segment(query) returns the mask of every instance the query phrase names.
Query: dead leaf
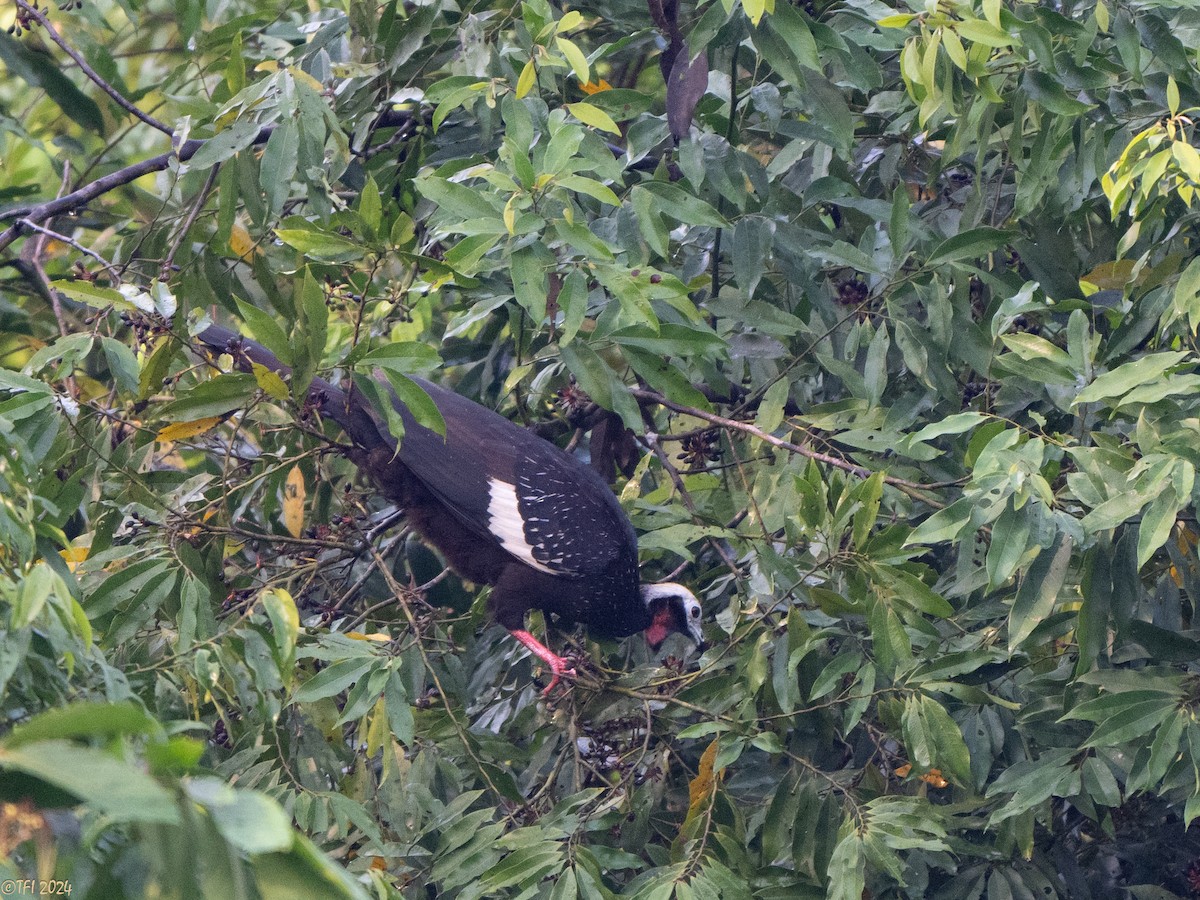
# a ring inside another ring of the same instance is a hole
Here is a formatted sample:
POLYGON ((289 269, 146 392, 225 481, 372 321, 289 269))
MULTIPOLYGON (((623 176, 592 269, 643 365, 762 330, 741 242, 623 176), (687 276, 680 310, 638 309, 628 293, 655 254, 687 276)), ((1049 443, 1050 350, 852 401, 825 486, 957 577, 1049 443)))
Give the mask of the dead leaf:
POLYGON ((285 526, 290 534, 294 537, 299 538, 304 530, 304 507, 306 496, 306 489, 303 474, 298 464, 289 471, 284 485, 283 518, 285 526))
POLYGON ((261 251, 247 229, 241 223, 234 223, 231 227, 229 241, 229 248, 240 260, 247 261, 254 256, 261 255, 261 251))
POLYGON ((163 428, 156 434, 156 441, 166 443, 188 439, 204 433, 210 430, 222 421, 222 416, 213 416, 187 422, 174 423, 163 428))

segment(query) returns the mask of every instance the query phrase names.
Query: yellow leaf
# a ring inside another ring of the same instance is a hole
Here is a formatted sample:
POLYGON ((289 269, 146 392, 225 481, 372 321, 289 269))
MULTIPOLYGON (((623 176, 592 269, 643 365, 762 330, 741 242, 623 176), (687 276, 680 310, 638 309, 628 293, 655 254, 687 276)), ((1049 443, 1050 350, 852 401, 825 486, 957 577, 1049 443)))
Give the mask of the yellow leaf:
POLYGON ((594 83, 589 81, 580 85, 581 90, 588 95, 599 93, 607 90, 611 90, 612 86, 605 79, 601 78, 598 82, 594 83))
POLYGON ((575 10, 571 10, 564 14, 561 20, 557 23, 556 30, 560 34, 578 27, 583 21, 583 17, 581 13, 575 10))
POLYGON ((60 555, 66 563, 69 571, 75 572, 78 566, 87 559, 90 551, 90 547, 75 547, 73 546, 59 551, 60 555))
POLYGON ((278 373, 259 363, 254 362, 251 367, 258 387, 274 399, 284 402, 289 396, 289 392, 286 384, 278 373))
POLYGON ((534 86, 536 79, 536 71, 532 57, 525 65, 518 79, 516 90, 516 97, 520 99, 524 98, 534 86))
POLYGON ((254 256, 261 255, 261 251, 244 225, 235 222, 231 227, 229 241, 229 248, 240 260, 247 261, 254 256))
POLYGON ((379 643, 386 643, 392 640, 391 636, 385 633, 374 633, 366 634, 352 631, 345 633, 345 636, 353 640, 368 641, 379 643))
POLYGON ((259 72, 271 72, 278 71, 279 65, 277 61, 273 60, 268 60, 259 63, 254 67, 254 71, 259 72))
POLYGON ((1183 173, 1194 184, 1200 183, 1200 151, 1183 139, 1172 143, 1172 155, 1183 173))
POLYGON ((578 46, 568 39, 560 37, 556 39, 559 49, 567 60, 580 83, 587 83, 590 79, 589 67, 585 56, 578 46))
POLYGON ((565 104, 566 109, 576 118, 585 124, 595 128, 615 134, 620 134, 620 130, 614 121, 606 112, 591 104, 583 102, 565 104))
POLYGON ((213 416, 187 422, 174 423, 163 428, 156 435, 156 441, 164 443, 185 440, 204 433, 210 430, 222 421, 222 416, 213 416))
POLYGON ((368 758, 374 758, 375 753, 382 748, 390 738, 390 732, 384 697, 380 696, 368 717, 368 723, 366 731, 366 754, 368 758))
POLYGON ((304 83, 317 93, 322 93, 324 89, 323 85, 310 74, 295 66, 289 66, 288 71, 296 81, 304 83))
POLYGON ((515 232, 515 221, 516 211, 515 202, 518 195, 514 193, 507 202, 503 211, 503 220, 508 233, 512 236, 515 232))
POLYGON ((968 64, 966 51, 958 35, 954 30, 940 29, 944 48, 947 54, 954 64, 962 71, 967 71, 968 64))
POLYGON ((714 739, 702 754, 696 777, 689 782, 689 808, 685 821, 685 825, 698 814, 702 805, 714 795, 717 784, 723 776, 725 770, 713 771, 719 743, 719 739, 714 739))
POLYGON ((297 464, 289 472, 284 485, 283 516, 285 526, 290 534, 294 537, 299 538, 303 532, 304 524, 304 504, 306 497, 306 490, 303 473, 297 464))

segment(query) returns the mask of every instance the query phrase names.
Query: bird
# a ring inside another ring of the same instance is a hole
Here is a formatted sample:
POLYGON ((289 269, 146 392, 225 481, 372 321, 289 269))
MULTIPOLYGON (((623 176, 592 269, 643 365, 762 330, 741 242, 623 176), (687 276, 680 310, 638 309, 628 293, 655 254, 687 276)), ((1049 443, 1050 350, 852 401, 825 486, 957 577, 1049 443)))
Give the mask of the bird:
MULTIPOLYGON (((444 436, 420 424, 392 392, 392 401, 405 427, 398 442, 360 390, 344 390, 319 377, 312 379, 306 403, 341 427, 353 444, 347 455, 404 514, 417 533, 443 556, 450 568, 473 583, 492 586, 488 604, 492 618, 549 668, 553 676, 542 694, 547 697, 564 676, 575 674, 567 662, 526 629, 525 615, 534 608, 554 617, 561 628, 581 624, 596 637, 621 638, 642 631, 651 650, 656 653, 668 636, 680 632, 703 650, 702 605, 692 592, 678 583, 640 583, 636 531, 606 482, 580 459, 499 414, 430 381, 410 376, 430 397, 445 421, 444 436)), ((211 324, 195 336, 210 352, 231 354, 237 368, 250 371, 255 363, 286 377, 290 368, 261 345, 226 327, 211 324)))

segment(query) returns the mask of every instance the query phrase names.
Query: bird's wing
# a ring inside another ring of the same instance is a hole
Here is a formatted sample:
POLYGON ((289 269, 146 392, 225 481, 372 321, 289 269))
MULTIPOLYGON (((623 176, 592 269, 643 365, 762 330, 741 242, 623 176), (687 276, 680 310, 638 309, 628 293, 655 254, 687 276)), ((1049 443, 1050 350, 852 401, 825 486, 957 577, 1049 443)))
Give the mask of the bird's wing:
MULTIPOLYGON (((636 569, 636 534, 607 484, 586 465, 541 438, 456 393, 419 378, 413 378, 432 398, 446 421, 446 438, 418 424, 404 406, 394 400, 406 428, 398 459, 471 532, 504 548, 510 555, 539 571, 571 578, 606 573, 615 567, 636 569)), ((346 392, 317 377, 308 391, 323 413, 343 427, 355 444, 368 451, 393 448, 396 441, 359 391, 346 392)), ((261 345, 225 328, 211 325, 196 338, 215 352, 232 352, 239 369, 248 370, 253 362, 285 375, 291 370, 261 345)))
POLYGON ((400 461, 470 530, 499 544, 512 556, 540 571, 573 578, 607 572, 626 557, 636 560, 636 534, 608 485, 583 463, 543 439, 455 393, 418 379, 420 386, 430 394, 446 421, 446 438, 420 426, 401 408, 407 429, 399 453, 400 461))

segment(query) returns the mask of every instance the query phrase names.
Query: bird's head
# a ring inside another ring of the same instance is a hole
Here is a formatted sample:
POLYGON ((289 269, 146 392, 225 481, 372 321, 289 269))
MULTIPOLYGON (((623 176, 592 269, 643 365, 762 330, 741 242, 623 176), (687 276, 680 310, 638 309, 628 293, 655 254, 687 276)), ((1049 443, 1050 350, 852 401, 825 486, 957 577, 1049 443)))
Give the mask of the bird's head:
POLYGON ((641 594, 651 618, 651 624, 645 629, 645 637, 652 651, 657 651, 667 637, 674 632, 682 633, 696 643, 699 649, 705 648, 701 628, 702 610, 700 602, 687 588, 675 583, 642 584, 641 594))

